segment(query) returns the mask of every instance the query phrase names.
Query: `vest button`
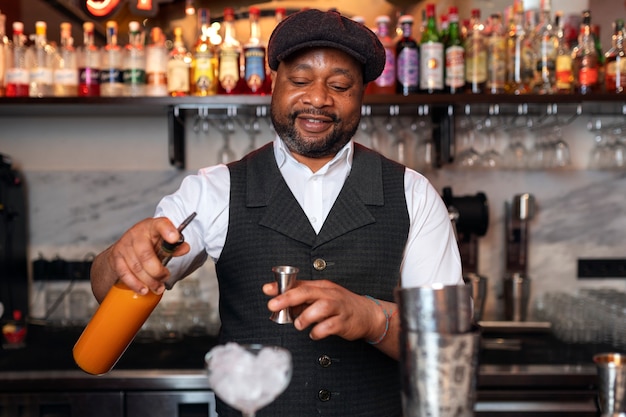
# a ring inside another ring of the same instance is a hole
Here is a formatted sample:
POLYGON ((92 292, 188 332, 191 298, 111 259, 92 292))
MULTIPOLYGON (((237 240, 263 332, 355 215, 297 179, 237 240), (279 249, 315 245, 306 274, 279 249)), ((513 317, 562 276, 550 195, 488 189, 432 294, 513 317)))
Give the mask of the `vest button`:
POLYGON ((327 265, 325 260, 320 258, 318 258, 314 260, 313 265, 314 269, 318 271, 321 271, 325 269, 327 265))
POLYGON ((318 393, 318 399, 323 402, 326 402, 330 400, 331 398, 331 393, 329 390, 325 389, 320 389, 318 393))
POLYGON ((332 360, 328 355, 324 354, 318 358, 318 364, 324 368, 326 368, 332 365, 332 360))

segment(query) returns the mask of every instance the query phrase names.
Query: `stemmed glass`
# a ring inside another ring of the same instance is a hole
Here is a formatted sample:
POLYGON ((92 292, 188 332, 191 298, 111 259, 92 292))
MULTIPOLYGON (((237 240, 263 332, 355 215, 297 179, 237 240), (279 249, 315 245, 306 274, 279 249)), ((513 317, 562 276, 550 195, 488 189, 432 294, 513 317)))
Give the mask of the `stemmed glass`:
POLYGON ((249 143, 248 148, 244 152, 245 155, 257 149, 256 141, 256 137, 261 131, 261 129, 258 116, 254 116, 249 122, 244 123, 244 129, 247 133, 249 138, 249 143))
POLYGON ((219 345, 210 350, 205 356, 205 363, 208 375, 209 385, 217 396, 228 405, 242 412, 242 417, 255 417, 257 411, 271 403, 286 389, 290 382, 292 374, 292 359, 291 354, 287 349, 276 346, 267 346, 259 344, 241 345, 232 342, 224 345, 219 345))
POLYGON ((462 168, 474 168, 479 165, 481 158, 481 154, 475 147, 475 131, 476 125, 471 118, 469 106, 466 106, 465 113, 465 117, 459 119, 457 133, 458 137, 461 138, 461 150, 456 157, 456 165, 462 168))
POLYGON ((235 160, 236 158, 235 153, 230 146, 230 139, 231 135, 235 132, 235 124, 232 118, 228 117, 222 124, 220 124, 219 128, 222 133, 223 137, 223 145, 218 154, 217 163, 222 164, 226 164, 235 160))

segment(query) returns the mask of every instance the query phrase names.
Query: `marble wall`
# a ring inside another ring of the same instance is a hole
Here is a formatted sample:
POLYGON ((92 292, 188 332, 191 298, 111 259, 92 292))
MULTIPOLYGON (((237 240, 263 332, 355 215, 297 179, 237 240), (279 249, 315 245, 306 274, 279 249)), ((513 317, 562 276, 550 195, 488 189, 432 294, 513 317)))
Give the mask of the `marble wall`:
MULTIPOLYGON (((163 117, 86 117, 2 116, 0 120, 0 153, 12 156, 16 167, 24 172, 28 191, 30 259, 59 257, 79 260, 104 249, 135 221, 151 215, 161 196, 175 190, 183 176, 203 166, 215 163, 223 137, 214 130, 194 132, 191 117, 187 131, 187 171, 177 171, 168 164, 166 122, 163 117)), ((574 291, 583 286, 608 286, 624 290, 623 279, 578 280, 576 270, 577 258, 605 258, 623 257, 626 249, 626 171, 599 171, 586 169, 594 137, 587 129, 589 118, 583 115, 563 130, 572 151, 573 167, 559 170, 508 170, 504 169, 472 170, 450 167, 425 173, 438 190, 451 185, 455 196, 471 195, 482 190, 489 199, 490 219, 488 232, 480 241, 479 271, 490 279, 485 319, 501 319, 503 314, 502 285, 504 250, 504 203, 520 193, 529 192, 537 198, 537 212, 530 225, 529 273, 532 279, 532 296, 536 298, 549 291, 574 291)), ((212 265, 207 265, 195 274, 207 299, 214 305, 218 297, 212 265)), ((35 282, 32 292, 32 313, 41 316, 45 310, 45 287, 35 282)), ((236 154, 241 155, 251 139, 239 125, 230 143, 236 154)), ((272 139, 273 133, 264 119, 255 143, 259 145, 272 139)), ((501 150, 508 144, 508 135, 500 134, 495 145, 501 150)), ((176 290, 167 296, 177 300, 176 290)), ((611 119, 606 122, 615 123, 622 119, 611 119)), ((88 290, 87 282, 78 285, 88 290)))

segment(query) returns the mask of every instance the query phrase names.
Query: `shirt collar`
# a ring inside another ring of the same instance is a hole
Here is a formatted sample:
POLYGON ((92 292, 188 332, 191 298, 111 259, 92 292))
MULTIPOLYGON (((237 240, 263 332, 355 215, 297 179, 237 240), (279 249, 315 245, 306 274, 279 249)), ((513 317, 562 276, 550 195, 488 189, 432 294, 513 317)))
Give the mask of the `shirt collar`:
MULTIPOLYGON (((354 153, 354 143, 351 139, 334 157, 333 159, 326 164, 319 172, 324 172, 336 165, 345 164, 351 170, 354 153)), ((279 168, 280 169, 289 161, 295 164, 301 164, 293 156, 282 139, 276 135, 274 142, 274 152, 276 161, 279 168)))

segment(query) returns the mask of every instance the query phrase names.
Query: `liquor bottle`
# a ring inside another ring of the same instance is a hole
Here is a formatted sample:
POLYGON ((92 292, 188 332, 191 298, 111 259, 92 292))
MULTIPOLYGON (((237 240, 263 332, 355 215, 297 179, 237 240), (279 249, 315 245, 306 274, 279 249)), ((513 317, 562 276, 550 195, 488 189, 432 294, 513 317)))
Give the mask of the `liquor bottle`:
POLYGON ((95 45, 94 38, 94 26, 93 22, 85 22, 83 25, 83 46, 79 51, 78 59, 79 81, 79 86, 78 95, 84 97, 96 97, 100 96, 100 72, 101 58, 99 48, 95 45))
POLYGON ((465 85, 465 51, 462 45, 463 43, 460 36, 459 20, 458 15, 458 10, 456 6, 451 6, 449 9, 448 19, 449 25, 449 34, 447 42, 445 46, 445 89, 447 93, 454 94, 463 92, 465 85))
POLYGON ((130 344, 137 333, 162 298, 162 294, 158 295, 152 292, 142 295, 136 293, 123 283, 119 282, 112 286, 73 348, 73 357, 78 366, 87 373, 94 375, 101 375, 110 371, 130 344))
POLYGON ((617 19, 614 23, 614 34, 612 40, 612 47, 605 53, 605 66, 606 70, 605 79, 605 91, 608 93, 617 93, 619 94, 626 93, 626 52, 624 48, 624 19, 617 19))
POLYGON ((118 25, 116 21, 111 20, 106 22, 106 35, 107 39, 106 44, 101 53, 102 58, 101 79, 100 91, 101 96, 112 97, 119 97, 123 96, 124 83, 123 74, 123 53, 118 41, 118 25))
POLYGON ((600 26, 595 23, 592 27, 592 33, 595 47, 598 58, 598 91, 602 90, 604 86, 605 80, 605 55, 601 43, 600 30, 600 26))
POLYGON ((504 31, 504 26, 502 20, 502 15, 496 13, 491 15, 491 21, 489 35, 486 40, 487 52, 487 79, 486 92, 492 94, 499 94, 505 92, 505 86, 507 78, 507 40, 504 31))
POLYGON ((59 97, 78 96, 78 72, 77 55, 76 50, 73 44, 72 29, 71 23, 67 22, 60 23, 60 47, 57 53, 56 64, 54 68, 53 78, 54 90, 54 95, 59 97))
POLYGON ((565 34, 564 25, 564 21, 562 12, 557 12, 555 18, 555 23, 557 27, 557 49, 555 67, 555 85, 557 93, 566 94, 571 93, 573 88, 573 69, 572 54, 565 34))
POLYGON ((144 47, 144 34, 138 21, 131 21, 129 24, 129 41, 124 51, 123 66, 123 86, 124 96, 135 97, 144 96, 146 93, 146 59, 144 47))
POLYGON ((167 75, 168 53, 165 44, 165 37, 162 31, 159 27, 152 27, 150 34, 151 42, 147 45, 145 50, 146 62, 146 81, 145 92, 146 96, 161 97, 168 95, 167 84, 167 75))
POLYGON ((27 49, 25 45, 26 38, 23 32, 24 28, 23 22, 19 21, 15 21, 12 25, 13 36, 12 57, 12 63, 8 66, 6 74, 6 97, 28 97, 29 93, 29 71, 26 57, 27 53, 27 49))
POLYGON ((184 44, 181 26, 174 28, 174 36, 173 47, 168 58, 167 76, 168 94, 171 96, 186 96, 190 94, 190 80, 191 56, 184 44))
POLYGON ((470 23, 464 44, 465 50, 465 86, 468 93, 479 94, 485 92, 488 75, 487 66, 488 53, 484 35, 484 26, 481 20, 480 9, 472 9, 470 23))
POLYGON ((386 60, 383 70, 379 77, 367 85, 366 90, 366 94, 395 94, 396 90, 396 50, 395 45, 390 33, 390 17, 386 15, 381 15, 376 17, 375 21, 376 29, 376 33, 385 50, 386 60))
POLYGON ((537 35, 535 39, 535 47, 537 59, 537 65, 538 81, 535 87, 536 92, 540 94, 551 94, 556 92, 556 61, 558 46, 557 32, 551 18, 551 0, 541 0, 541 14, 540 23, 537 30, 537 35))
POLYGON ((33 46, 32 47, 32 63, 30 66, 30 76, 29 97, 46 97, 53 96, 54 92, 53 87, 53 60, 52 49, 47 40, 47 24, 43 21, 37 21, 35 24, 36 32, 33 46))
POLYGON ((444 48, 438 33, 436 25, 435 10, 435 5, 431 3, 426 5, 426 26, 423 33, 420 44, 420 91, 430 94, 443 92, 444 84, 444 48))
POLYGON ((528 62, 529 58, 527 38, 524 21, 523 0, 515 0, 513 8, 513 20, 511 24, 507 41, 507 82, 505 86, 505 92, 518 95, 531 92, 530 86, 532 79, 529 75, 527 70, 528 66, 533 67, 534 59, 531 64, 528 62))
POLYGON ((198 25, 199 31, 194 49, 192 63, 192 78, 191 80, 192 94, 196 96, 207 96, 217 94, 217 77, 218 59, 216 47, 211 41, 211 34, 209 10, 205 8, 200 8, 197 10, 198 16, 198 25))
POLYGON ((5 32, 6 28, 6 15, 0 13, 0 97, 5 96, 6 92, 6 71, 9 65, 12 60, 10 60, 10 44, 5 32))
POLYGON ((260 23, 260 9, 256 7, 249 7, 249 16, 250 36, 248 40, 244 45, 243 49, 245 68, 244 76, 247 87, 247 94, 263 95, 271 93, 271 86, 269 81, 266 63, 266 47, 262 37, 260 23))
POLYGON ((417 43, 412 34, 412 29, 414 22, 412 15, 404 15, 399 18, 399 23, 402 30, 402 35, 396 44, 396 68, 397 72, 396 83, 396 93, 400 94, 407 95, 419 92, 419 48, 417 43))
POLYGON ((241 72, 242 48, 240 43, 237 39, 235 29, 235 19, 234 10, 231 6, 224 9, 224 19, 223 23, 224 29, 224 34, 222 42, 219 48, 218 94, 243 94, 245 91, 245 80, 242 76, 241 72))
POLYGON ((574 85, 575 91, 581 94, 587 94, 598 91, 599 84, 599 66, 598 57, 591 28, 591 11, 585 10, 582 15, 583 16, 578 41, 578 45, 572 50, 574 85))

